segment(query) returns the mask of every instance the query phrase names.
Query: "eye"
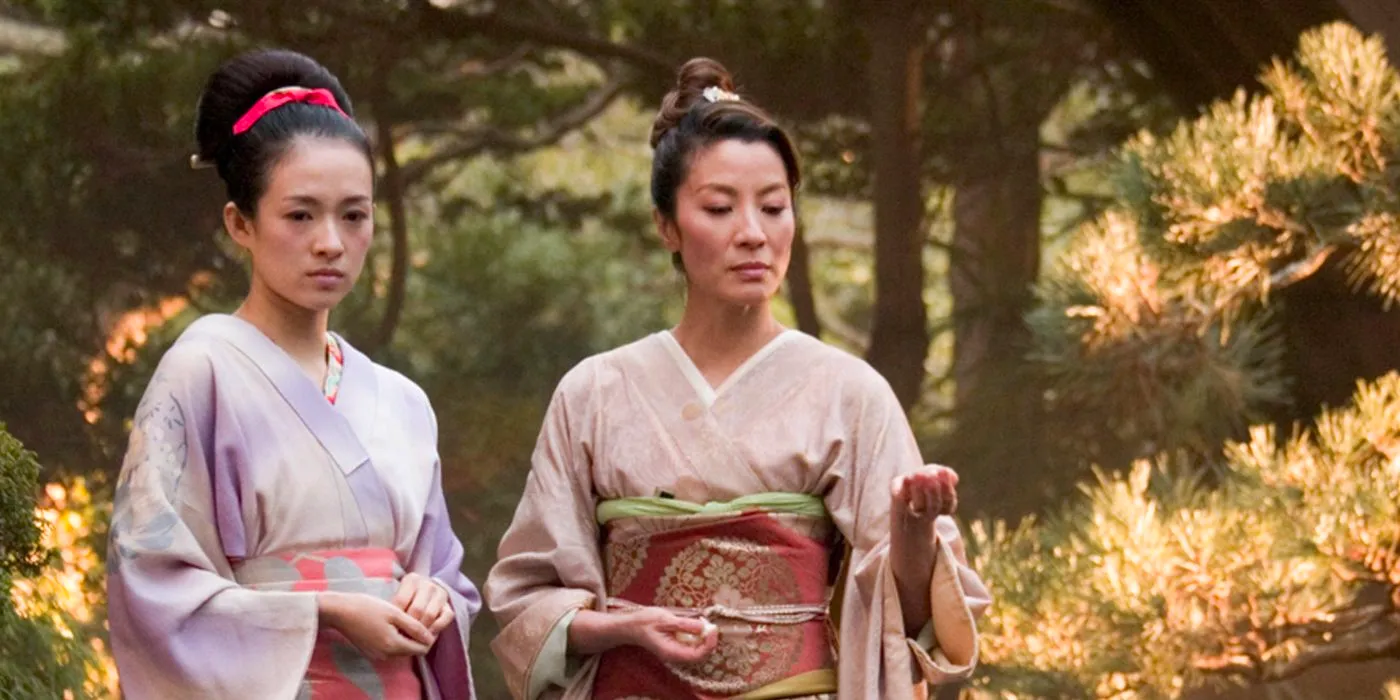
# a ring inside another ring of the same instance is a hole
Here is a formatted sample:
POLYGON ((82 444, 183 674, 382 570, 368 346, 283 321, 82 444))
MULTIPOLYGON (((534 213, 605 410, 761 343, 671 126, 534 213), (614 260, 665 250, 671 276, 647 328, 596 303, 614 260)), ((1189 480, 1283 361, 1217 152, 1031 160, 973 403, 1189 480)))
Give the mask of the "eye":
POLYGON ((360 223, 368 220, 369 216, 368 212, 361 210, 353 210, 345 213, 345 219, 353 223, 360 223))
POLYGON ((310 222, 314 217, 310 212, 305 210, 295 210, 287 214, 286 218, 292 221, 301 222, 310 222))
POLYGON ((780 205, 770 205, 763 207, 764 213, 770 216, 779 216, 786 212, 788 208, 786 204, 780 205))
POLYGON ((727 205, 713 205, 704 207, 704 210, 710 214, 716 216, 722 216, 732 212, 732 207, 727 205))

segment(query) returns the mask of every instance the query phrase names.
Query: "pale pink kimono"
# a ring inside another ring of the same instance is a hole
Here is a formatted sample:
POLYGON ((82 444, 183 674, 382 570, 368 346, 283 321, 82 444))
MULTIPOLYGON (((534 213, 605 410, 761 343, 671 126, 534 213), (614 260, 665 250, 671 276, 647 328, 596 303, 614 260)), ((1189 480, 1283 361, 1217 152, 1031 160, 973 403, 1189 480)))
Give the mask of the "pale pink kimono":
MULTIPOLYGON (((391 549, 403 570, 433 578, 447 587, 457 621, 442 632, 427 656, 414 662, 428 698, 463 699, 473 697, 467 653, 468 630, 481 602, 475 587, 459 571, 463 549, 450 528, 441 489, 435 418, 424 393, 406 377, 374 363, 341 339, 345 366, 334 406, 288 355, 251 325, 233 316, 212 315, 193 323, 162 359, 138 409, 116 493, 108 559, 108 598, 112 647, 126 698, 276 699, 306 697, 312 692, 304 680, 319 628, 314 593, 250 588, 239 584, 254 562, 277 564, 276 557, 321 550, 391 549)), ((350 577, 338 580, 337 589, 373 592, 350 577)))
POLYGON ((485 587, 486 600, 504 628, 492 645, 515 698, 589 698, 598 661, 566 655, 568 625, 579 608, 601 608, 607 596, 595 507, 600 500, 654 496, 663 490, 690 503, 725 502, 750 494, 782 492, 819 495, 853 551, 840 616, 838 678, 841 700, 906 700, 924 680, 936 685, 970 676, 977 659, 976 619, 991 601, 985 585, 967 565, 959 530, 949 517, 938 520, 938 562, 929 583, 933 618, 915 640, 907 636, 888 554, 891 479, 923 465, 913 434, 887 382, 863 361, 796 331, 786 331, 749 360, 718 388, 711 388, 671 334, 665 331, 584 361, 561 381, 547 413, 522 501, 485 587))

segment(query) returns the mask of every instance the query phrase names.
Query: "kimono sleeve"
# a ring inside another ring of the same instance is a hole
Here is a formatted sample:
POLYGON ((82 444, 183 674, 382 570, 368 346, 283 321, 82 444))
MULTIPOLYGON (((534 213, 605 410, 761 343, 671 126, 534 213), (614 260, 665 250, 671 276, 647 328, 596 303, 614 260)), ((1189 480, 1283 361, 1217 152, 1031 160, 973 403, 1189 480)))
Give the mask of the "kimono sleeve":
POLYGON ((578 394, 567 389, 575 378, 567 377, 551 401, 533 456, 525 490, 512 523, 499 546, 497 562, 486 582, 486 600, 503 628, 492 644, 513 698, 529 699, 532 692, 539 692, 543 679, 567 683, 565 644, 568 623, 577 610, 598 606, 604 583, 588 454, 575 432, 581 409, 574 401, 578 394))
MULTIPOLYGON (((426 506, 424 518, 412 556, 411 570, 423 570, 448 592, 454 615, 452 624, 440 633, 427 658, 442 700, 468 700, 475 697, 468 650, 469 631, 483 604, 477 588, 461 571, 464 552, 459 539, 452 530, 442 489, 441 459, 435 461, 431 489, 426 506)), ((436 420, 429 406, 427 412, 434 444, 437 438, 436 420)))
POLYGON ((126 696, 135 699, 173 697, 231 698, 291 698, 297 694, 311 655, 318 627, 315 593, 251 591, 236 584, 220 543, 211 474, 218 447, 238 436, 220 435, 214 400, 216 379, 207 348, 179 342, 163 358, 138 407, 116 490, 108 556, 108 602, 112 648, 126 696))
POLYGON ((836 479, 825 499, 830 513, 851 547, 846 584, 841 604, 839 669, 840 697, 865 697, 876 687, 880 698, 912 698, 915 683, 941 684, 970 676, 978 655, 976 619, 990 601, 985 586, 967 564, 956 524, 945 516, 936 522, 938 556, 929 585, 932 615, 922 634, 909 639, 889 555, 890 484, 894 477, 924 465, 914 437, 896 397, 882 378, 871 370, 854 383, 848 399, 850 435, 835 463, 836 479))

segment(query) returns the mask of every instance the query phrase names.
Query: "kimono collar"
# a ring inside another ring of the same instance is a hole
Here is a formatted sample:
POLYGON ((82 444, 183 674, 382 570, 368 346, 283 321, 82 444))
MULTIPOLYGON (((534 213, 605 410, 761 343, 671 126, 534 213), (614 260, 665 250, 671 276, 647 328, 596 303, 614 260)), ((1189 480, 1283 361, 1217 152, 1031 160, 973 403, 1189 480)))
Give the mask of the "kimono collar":
MULTIPOLYGON (((347 417, 327 401, 321 387, 303 372, 289 355, 253 325, 232 315, 212 314, 199 319, 186 330, 187 335, 208 335, 225 341, 253 362, 331 456, 343 473, 348 474, 369 461, 369 454, 347 417)), ((337 403, 348 411, 360 412, 367 401, 372 405, 378 394, 371 361, 340 339, 345 353, 345 373, 337 403)))

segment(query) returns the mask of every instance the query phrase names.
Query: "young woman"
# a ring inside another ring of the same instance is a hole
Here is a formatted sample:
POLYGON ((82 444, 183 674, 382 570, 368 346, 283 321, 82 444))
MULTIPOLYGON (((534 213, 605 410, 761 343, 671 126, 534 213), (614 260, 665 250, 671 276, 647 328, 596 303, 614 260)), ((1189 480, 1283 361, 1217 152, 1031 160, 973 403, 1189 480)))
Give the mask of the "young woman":
POLYGON ((967 564, 954 521, 956 475, 944 467, 924 465, 903 412, 887 383, 863 361, 780 325, 769 308, 787 269, 795 227, 794 200, 800 180, 796 155, 788 136, 763 111, 733 93, 730 76, 715 62, 699 58, 685 64, 652 129, 655 224, 687 282, 686 309, 677 327, 583 361, 562 380, 548 410, 523 498, 486 585, 486 599, 504 627, 493 646, 516 698, 672 699, 725 697, 902 700, 970 673, 976 658, 976 617, 988 602, 987 590, 967 564))
POLYGON ((226 184, 225 228, 251 258, 251 290, 235 314, 205 316, 190 326, 162 359, 138 409, 116 492, 108 562, 111 640, 124 691, 129 698, 470 698, 471 680, 466 652, 469 624, 481 605, 475 587, 458 571, 463 550, 450 528, 441 489, 434 414, 423 391, 407 378, 368 359, 326 328, 329 311, 350 291, 362 269, 373 230, 373 165, 368 139, 352 118, 349 100, 335 77, 309 57, 282 51, 263 51, 235 57, 211 76, 198 107, 196 165, 212 165, 226 184))

